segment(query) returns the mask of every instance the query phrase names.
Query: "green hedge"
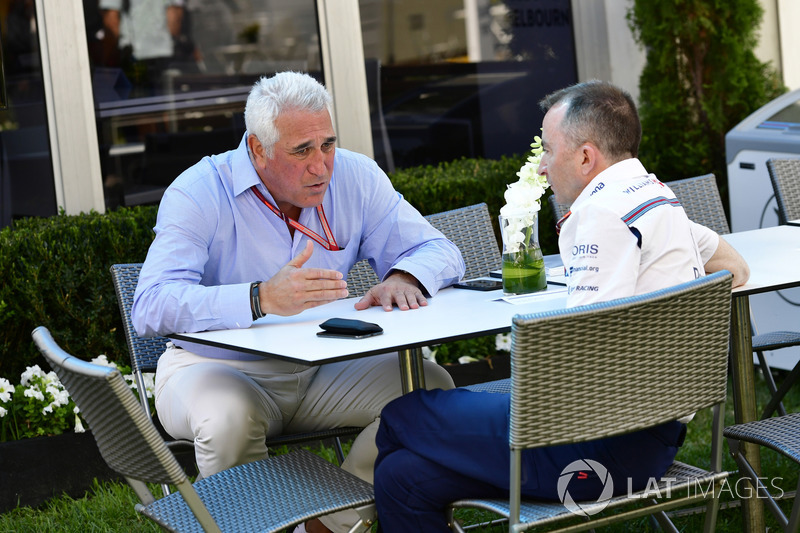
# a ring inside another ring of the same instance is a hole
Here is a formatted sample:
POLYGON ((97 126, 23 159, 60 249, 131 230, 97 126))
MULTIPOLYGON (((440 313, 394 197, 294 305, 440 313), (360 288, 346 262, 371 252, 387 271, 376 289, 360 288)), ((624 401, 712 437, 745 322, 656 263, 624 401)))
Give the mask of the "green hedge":
MULTIPOLYGON (((417 167, 396 172, 390 176, 395 188, 404 195, 407 200, 425 215, 483 202, 487 204, 492 218, 495 231, 498 231, 497 217, 500 209, 505 203, 504 194, 507 184, 517 181, 516 173, 527 158, 526 154, 513 157, 503 157, 499 160, 462 159, 433 166, 417 167)), ((547 197, 542 200, 539 229, 540 244, 545 254, 553 254, 558 252, 553 216, 547 197)), ((548 189, 546 196, 552 194, 548 189)))
POLYGON ((60 215, 48 218, 34 218, 18 220, 12 226, 0 230, 0 277, 3 281, 0 291, 0 376, 15 382, 25 367, 37 363, 45 370, 49 369, 31 342, 31 330, 40 325, 46 325, 65 350, 87 359, 105 353, 109 360, 129 363, 119 311, 108 268, 115 263, 143 261, 152 238, 156 212, 155 206, 133 208, 124 208, 102 215, 95 213, 74 216, 60 215))
MULTIPOLYGON (((109 273, 111 264, 143 261, 152 239, 157 209, 154 205, 117 209, 106 214, 59 215, 54 217, 23 219, 0 231, 0 277, 3 281, 0 291, 0 375, 15 382, 25 367, 36 363, 47 369, 32 343, 30 333, 36 326, 46 325, 64 349, 86 359, 105 353, 109 360, 129 365, 122 324, 109 273)), ((495 223, 507 184, 517 180, 516 173, 524 161, 524 156, 492 160, 464 159, 439 165, 399 170, 390 176, 397 189, 425 215, 486 201, 495 223)), ((540 229, 540 239, 545 253, 555 253, 557 249, 549 204, 543 201, 540 229)))

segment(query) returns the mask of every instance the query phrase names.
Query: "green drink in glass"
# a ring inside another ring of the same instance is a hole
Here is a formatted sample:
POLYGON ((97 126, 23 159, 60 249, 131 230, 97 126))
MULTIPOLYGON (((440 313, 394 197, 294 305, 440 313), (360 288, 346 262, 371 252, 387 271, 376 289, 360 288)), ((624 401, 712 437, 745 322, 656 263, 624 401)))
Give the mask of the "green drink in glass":
POLYGON ((503 254, 502 277, 504 294, 513 295, 532 293, 546 289, 546 275, 543 256, 537 246, 535 249, 503 254))

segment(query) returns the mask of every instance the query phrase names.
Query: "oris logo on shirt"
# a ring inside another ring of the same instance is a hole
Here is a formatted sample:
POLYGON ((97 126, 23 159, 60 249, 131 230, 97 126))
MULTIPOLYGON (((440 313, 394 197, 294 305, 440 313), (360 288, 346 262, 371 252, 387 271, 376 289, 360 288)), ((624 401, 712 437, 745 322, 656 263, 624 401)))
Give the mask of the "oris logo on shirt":
POLYGON ((599 252, 599 248, 597 244, 581 244, 577 245, 574 245, 572 249, 572 256, 583 255, 595 255, 599 252))

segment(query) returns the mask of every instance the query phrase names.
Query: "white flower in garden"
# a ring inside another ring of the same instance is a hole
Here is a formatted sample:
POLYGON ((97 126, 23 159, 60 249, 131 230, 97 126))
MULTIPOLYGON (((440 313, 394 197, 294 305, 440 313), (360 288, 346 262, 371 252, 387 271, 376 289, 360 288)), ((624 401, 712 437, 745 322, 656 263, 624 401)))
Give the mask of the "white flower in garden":
POLYGON ((63 387, 59 386, 60 387, 48 387, 47 392, 49 392, 53 398, 53 403, 56 407, 61 406, 68 405, 70 398, 68 393, 63 387))
POLYGON ((424 346, 423 348, 422 346, 422 355, 424 359, 431 361, 435 363, 436 361, 436 354, 437 350, 432 348, 428 346, 424 346))
POLYGON ((85 429, 79 416, 80 410, 76 405, 73 410, 75 415, 74 430, 75 433, 84 433, 85 429))
POLYGON ((16 388, 5 378, 0 378, 0 402, 6 403, 9 402, 16 388))
POLYGON ((496 337, 496 349, 499 351, 503 351, 510 352, 511 348, 511 335, 507 333, 505 334, 498 334, 496 337))
POLYGON ((45 374, 43 373, 41 369, 37 364, 32 367, 27 367, 25 372, 21 373, 21 379, 20 384, 24 386, 29 385, 32 379, 36 377, 43 378, 45 374))
POLYGON ((44 401, 45 399, 42 391, 34 386, 26 388, 23 392, 23 396, 30 398, 33 398, 40 401, 44 401))
POLYGON ((0 418, 2 418, 6 415, 8 411, 5 408, 1 407, 0 408, 0 418))
MULTIPOLYGON (((142 375, 144 383, 147 398, 152 398, 154 395, 155 382, 154 384, 155 373, 143 373, 142 375)), ((132 389, 138 391, 138 385, 135 378, 135 374, 128 374, 123 377, 132 389)))
POLYGON ((146 390, 147 397, 150 398, 154 397, 155 381, 155 373, 143 373, 143 377, 146 390))
POLYGON ((117 365, 113 362, 108 360, 106 354, 102 354, 91 360, 91 363, 107 367, 117 368, 117 365))

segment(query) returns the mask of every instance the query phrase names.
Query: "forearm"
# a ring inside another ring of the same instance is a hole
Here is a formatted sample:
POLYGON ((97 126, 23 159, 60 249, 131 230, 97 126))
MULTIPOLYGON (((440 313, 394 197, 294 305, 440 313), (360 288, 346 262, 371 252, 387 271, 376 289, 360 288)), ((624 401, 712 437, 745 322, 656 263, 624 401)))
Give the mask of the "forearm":
POLYGON ((464 261, 458 248, 451 242, 445 239, 436 239, 424 243, 409 254, 397 261, 388 273, 387 277, 397 271, 406 272, 415 278, 425 292, 433 296, 440 289, 457 282, 463 277, 465 269, 464 261))
POLYGON ((749 267, 743 257, 729 244, 721 237, 716 250, 709 260, 705 263, 704 268, 707 273, 713 273, 724 269, 730 271, 733 275, 732 286, 737 287, 743 285, 748 281, 750 274, 749 267))

